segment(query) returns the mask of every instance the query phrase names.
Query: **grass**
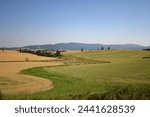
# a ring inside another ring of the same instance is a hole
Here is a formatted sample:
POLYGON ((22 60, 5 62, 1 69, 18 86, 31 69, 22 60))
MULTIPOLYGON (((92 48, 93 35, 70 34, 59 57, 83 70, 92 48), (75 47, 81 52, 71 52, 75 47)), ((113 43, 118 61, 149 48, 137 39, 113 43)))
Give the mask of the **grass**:
POLYGON ((65 56, 71 55, 72 56, 79 57, 87 59, 96 60, 101 60, 113 62, 121 62, 121 63, 125 61, 136 60, 142 60, 140 59, 146 56, 150 56, 150 52, 149 51, 139 50, 108 50, 110 51, 106 50, 100 51, 100 50, 98 51, 90 51, 80 52, 76 52, 70 53, 72 52, 64 53, 65 56))
POLYGON ((96 64, 84 64, 76 65, 72 64, 60 66, 44 67, 33 68, 21 71, 21 73, 25 74, 32 75, 44 78, 49 79, 54 83, 54 89, 46 91, 31 94, 27 95, 7 96, 3 96, 4 99, 57 99, 90 99, 88 100, 95 99, 150 99, 150 59, 143 59, 143 57, 150 55, 150 51, 122 50, 111 50, 109 51, 96 51, 80 52, 68 53, 64 53, 64 56, 71 56, 75 57, 83 58, 83 60, 110 61, 110 63, 104 64, 94 63, 96 64))
POLYGON ((2 98, 2 94, 0 89, 0 101, 2 98))

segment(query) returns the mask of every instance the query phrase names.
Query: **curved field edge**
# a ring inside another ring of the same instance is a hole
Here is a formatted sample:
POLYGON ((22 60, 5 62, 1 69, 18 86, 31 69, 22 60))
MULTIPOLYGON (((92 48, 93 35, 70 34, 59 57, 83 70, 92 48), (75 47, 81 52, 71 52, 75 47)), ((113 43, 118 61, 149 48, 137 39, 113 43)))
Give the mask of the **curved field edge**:
POLYGON ((150 67, 150 59, 144 59, 143 57, 147 58, 150 54, 149 52, 141 51, 133 51, 129 50, 125 51, 118 50, 114 50, 110 51, 104 51, 78 52, 70 55, 77 58, 73 61, 67 61, 69 66, 61 66, 45 67, 41 67, 24 70, 21 73, 40 77, 48 79, 52 81, 54 85, 54 89, 46 91, 36 93, 28 95, 9 96, 1 97, 4 99, 56 99, 112 99, 150 99, 150 71, 149 73, 150 67), (92 60, 109 61, 112 63, 104 64, 98 64, 94 62, 96 64, 89 64, 89 61, 92 60), (85 64, 82 65, 82 60, 84 61, 86 60, 85 64), (73 64, 77 62, 81 65, 79 65, 73 64), (80 58, 85 58, 81 60, 80 58))
MULTIPOLYGON (((8 62, 6 63, 0 63, 0 91, 2 96, 7 95, 17 95, 28 94, 35 93, 35 92, 48 90, 52 88, 53 88, 52 82, 51 81, 40 77, 36 77, 27 75, 19 74, 19 71, 25 69, 36 67, 48 66, 55 65, 59 65, 63 63, 57 62, 8 62)), ((4 97, 3 99, 5 99, 4 97)))
MULTIPOLYGON (((134 78, 133 76, 129 79, 123 79, 126 77, 120 78, 122 77, 116 78, 116 76, 112 77, 109 80, 109 72, 108 74, 108 79, 104 72, 100 73, 106 78, 101 78, 99 79, 97 75, 92 78, 91 79, 89 75, 83 75, 86 71, 87 74, 87 69, 91 71, 89 72, 93 72, 92 69, 95 68, 95 69, 100 68, 100 65, 80 65, 82 66, 63 66, 43 67, 33 68, 21 71, 21 73, 40 77, 44 78, 49 79, 53 82, 54 86, 54 89, 50 90, 27 95, 13 97, 6 97, 4 98, 19 99, 39 99, 43 100, 48 99, 52 99, 56 100, 61 99, 70 99, 68 100, 77 99, 86 99, 90 100, 101 99, 103 100, 108 99, 150 99, 150 84, 146 81, 144 79, 143 83, 142 80, 136 79, 136 75, 134 78), (83 73, 83 74, 79 75, 76 75, 78 71, 83 73), (71 71, 67 73, 65 70, 69 70, 71 71), (83 68, 87 68, 86 70, 83 68), (75 72, 74 74, 72 73, 75 72)), ((101 65, 103 67, 109 65, 101 65)), ((114 71, 112 69, 111 75, 114 71)), ((119 67, 117 70, 120 69, 119 67)))

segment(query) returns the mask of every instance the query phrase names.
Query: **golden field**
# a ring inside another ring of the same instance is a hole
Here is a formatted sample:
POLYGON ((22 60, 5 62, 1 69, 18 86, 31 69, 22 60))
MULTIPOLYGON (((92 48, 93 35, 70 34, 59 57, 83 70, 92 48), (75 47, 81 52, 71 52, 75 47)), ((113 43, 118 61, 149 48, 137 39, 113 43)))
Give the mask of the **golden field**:
POLYGON ((27 53, 20 53, 14 50, 6 50, 4 51, 0 51, 0 61, 26 61, 27 58, 29 62, 30 61, 38 61, 51 60, 55 60, 56 58, 51 57, 47 57, 39 56, 27 53))
POLYGON ((51 66, 63 64, 59 62, 53 62, 48 60, 54 60, 57 58, 47 57, 43 57, 30 54, 26 53, 20 53, 16 51, 8 50, 4 50, 6 51, 0 51, 0 90, 2 94, 26 94, 35 92, 40 91, 47 90, 53 88, 53 83, 49 80, 33 76, 19 74, 19 71, 25 69, 34 67, 47 66, 51 66), (29 61, 35 61, 33 62, 26 62, 26 58, 28 58, 29 61), (47 60, 50 62, 45 62, 43 61, 47 60), (41 62, 38 62, 39 61, 41 62))

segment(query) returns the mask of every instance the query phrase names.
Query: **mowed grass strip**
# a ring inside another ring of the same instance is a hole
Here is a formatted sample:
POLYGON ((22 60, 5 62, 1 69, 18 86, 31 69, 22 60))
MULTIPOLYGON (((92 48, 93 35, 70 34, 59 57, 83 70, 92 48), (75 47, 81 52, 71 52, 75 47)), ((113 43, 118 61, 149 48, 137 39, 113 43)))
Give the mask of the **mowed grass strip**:
MULTIPOLYGON (((108 57, 107 59, 112 63, 104 64, 95 64, 79 65, 65 66, 43 67, 28 69, 21 72, 25 74, 32 75, 49 79, 54 83, 54 89, 47 91, 21 96, 16 97, 12 96, 5 97, 3 98, 10 99, 150 99, 150 59, 143 59, 144 56, 149 56, 150 52, 140 51, 136 51, 132 50, 120 51, 112 50, 110 51, 103 51, 101 55, 99 51, 94 51, 95 55, 95 60, 105 58, 106 55, 102 55, 106 52, 108 57), (119 57, 123 55, 125 57, 119 57), (119 62, 117 61, 119 58, 119 62)), ((80 52, 73 53, 73 57, 74 56, 82 57, 84 53, 84 58, 90 59, 92 52, 85 52, 81 54, 80 52)))

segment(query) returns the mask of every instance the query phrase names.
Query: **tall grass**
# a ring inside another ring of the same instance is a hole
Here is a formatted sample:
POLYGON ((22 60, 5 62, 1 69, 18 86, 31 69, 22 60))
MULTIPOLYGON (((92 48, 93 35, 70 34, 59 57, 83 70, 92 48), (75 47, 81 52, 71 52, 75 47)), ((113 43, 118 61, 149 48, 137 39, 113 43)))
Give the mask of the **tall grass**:
POLYGON ((97 93, 89 94, 87 98, 89 100, 100 100, 98 99, 103 100, 149 100, 150 98, 150 92, 149 87, 150 89, 149 85, 147 88, 143 88, 133 87, 132 86, 128 87, 127 86, 125 87, 120 87, 108 90, 107 92, 100 94, 97 93))

